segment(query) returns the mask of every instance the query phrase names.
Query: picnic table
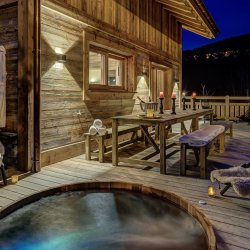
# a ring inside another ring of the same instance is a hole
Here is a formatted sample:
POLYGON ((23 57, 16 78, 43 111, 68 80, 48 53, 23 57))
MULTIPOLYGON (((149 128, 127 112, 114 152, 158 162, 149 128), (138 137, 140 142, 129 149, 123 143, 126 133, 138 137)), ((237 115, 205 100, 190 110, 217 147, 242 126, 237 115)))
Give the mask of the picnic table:
POLYGON ((213 109, 203 109, 201 110, 177 110, 177 114, 173 115, 170 110, 165 110, 164 113, 153 118, 148 118, 142 114, 137 114, 118 116, 112 117, 112 162, 113 166, 118 166, 118 163, 121 162, 135 164, 146 165, 152 167, 160 167, 160 174, 166 174, 166 169, 167 165, 166 160, 166 147, 167 149, 166 141, 167 135, 170 129, 173 124, 181 123, 181 133, 186 134, 194 131, 199 128, 198 119, 202 116, 210 116, 211 123, 213 116, 213 109), (141 130, 145 137, 152 145, 155 150, 154 154, 160 154, 160 162, 151 161, 147 159, 137 159, 125 158, 119 157, 118 152, 118 126, 125 124, 136 124, 140 126, 141 130), (148 127, 156 126, 158 132, 158 136, 153 137, 148 131, 148 127), (188 120, 192 120, 191 126, 189 130, 185 126, 184 121, 188 120), (159 146, 157 145, 159 140, 159 146))

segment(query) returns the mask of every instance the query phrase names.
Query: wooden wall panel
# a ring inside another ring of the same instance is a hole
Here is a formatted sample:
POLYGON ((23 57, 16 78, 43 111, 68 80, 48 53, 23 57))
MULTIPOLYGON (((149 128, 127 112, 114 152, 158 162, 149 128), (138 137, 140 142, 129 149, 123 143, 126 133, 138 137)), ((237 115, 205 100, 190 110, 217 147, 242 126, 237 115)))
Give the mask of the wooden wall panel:
POLYGON ((60 15, 46 9, 42 8, 41 43, 41 129, 41 149, 44 150, 63 145, 76 141, 79 139, 83 140, 83 135, 81 129, 81 125, 77 116, 77 110, 81 110, 83 105, 81 101, 82 97, 82 43, 81 30, 73 23, 68 20, 64 21, 60 15), (56 51, 67 55, 67 60, 65 64, 57 63, 56 51))
MULTIPOLYGON (((179 46, 180 38, 179 32, 180 27, 176 21, 161 5, 153 0, 80 0, 66 0, 58 2, 57 0, 46 1, 42 11, 42 36, 41 75, 41 135, 42 165, 58 161, 73 156, 65 151, 69 151, 78 154, 83 153, 84 147, 84 134, 92 123, 94 119, 99 118, 103 120, 105 125, 110 126, 111 122, 110 117, 140 111, 139 103, 136 97, 140 96, 143 100, 148 101, 150 82, 149 61, 156 62, 171 68, 181 63, 179 46), (103 44, 108 42, 109 46, 118 50, 122 47, 126 47, 128 54, 135 55, 135 62, 133 66, 137 75, 136 79, 130 79, 129 84, 133 85, 132 91, 136 90, 136 93, 108 93, 111 98, 106 99, 107 92, 95 92, 88 98, 83 100, 84 78, 83 51, 84 30, 86 30, 92 41, 103 44), (67 60, 62 69, 56 68, 56 53, 58 49, 67 56, 67 60), (52 8, 59 10, 65 9, 63 16, 51 9, 52 8), (143 77, 142 72, 145 62, 147 74, 143 77), (83 22, 95 28, 85 28, 83 22), (59 148, 65 148, 63 155, 59 152, 59 148), (53 2, 59 4, 60 8, 53 7, 53 2), (77 16, 83 23, 74 20, 77 16), (67 15, 71 16, 71 12, 73 18, 68 18, 67 15), (80 111, 81 115, 76 114, 80 111)), ((172 70, 170 70, 168 81, 172 81, 172 70)))
POLYGON ((41 46, 41 148, 43 152, 55 148, 84 141, 84 134, 88 129, 94 119, 98 118, 102 119, 107 126, 111 126, 111 122, 110 117, 117 115, 130 114, 133 109, 135 101, 131 93, 129 99, 108 100, 94 99, 83 102, 83 27, 73 21, 47 8, 42 7, 41 46), (56 50, 66 54, 67 59, 65 64, 58 64, 64 68, 58 68, 56 63, 56 50), (80 116, 77 115, 78 111, 82 112, 80 116))
POLYGON ((10 132, 17 132, 17 109, 18 107, 17 102, 18 82, 17 78, 18 66, 18 44, 17 39, 18 41, 17 14, 17 6, 13 6, 15 7, 11 7, 4 9, 0 9, 0 45, 4 46, 6 50, 6 59, 7 76, 6 91, 7 105, 6 109, 7 114, 6 121, 6 128, 0 130, 4 130, 10 132))
POLYGON ((167 16, 167 10, 162 8, 162 4, 157 2, 154 0, 104 0, 84 0, 80 1, 70 0, 64 0, 64 2, 84 12, 99 21, 112 25, 117 32, 121 31, 124 32, 132 38, 141 42, 149 44, 159 50, 161 50, 173 59, 180 62, 180 61, 176 52, 176 47, 175 43, 177 34, 176 29, 178 26, 173 16, 167 16), (168 44, 168 47, 165 45, 168 44))

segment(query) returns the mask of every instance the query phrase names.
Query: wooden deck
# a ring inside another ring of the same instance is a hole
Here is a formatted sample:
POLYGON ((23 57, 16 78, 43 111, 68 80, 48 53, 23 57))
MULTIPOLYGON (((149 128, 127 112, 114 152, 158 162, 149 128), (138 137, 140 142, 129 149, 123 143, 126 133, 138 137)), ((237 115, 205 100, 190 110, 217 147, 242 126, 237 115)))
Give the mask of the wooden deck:
MULTIPOLYGON (((11 204, 22 198, 49 188, 73 183, 95 181, 119 181, 132 182, 174 193, 184 198, 200 209, 206 215, 213 225, 217 239, 217 245, 218 249, 250 249, 250 198, 238 198, 231 188, 224 198, 219 195, 215 198, 207 198, 207 186, 211 184, 209 180, 203 180, 196 178, 186 177, 182 177, 175 175, 161 175, 157 169, 153 171, 140 168, 124 166, 114 167, 109 163, 100 163, 96 161, 88 161, 84 160, 84 156, 79 156, 74 158, 42 168, 42 171, 20 180, 17 184, 4 187, 0 189, 0 211, 11 204), (207 201, 207 205, 198 205, 200 199, 207 201)), ((234 135, 233 139, 227 138, 226 143, 226 150, 224 154, 215 153, 209 157, 210 166, 217 168, 229 165, 241 164, 250 161, 250 127, 245 123, 235 125, 234 135)), ((172 162, 173 169, 178 168, 178 153, 174 155, 172 162)))

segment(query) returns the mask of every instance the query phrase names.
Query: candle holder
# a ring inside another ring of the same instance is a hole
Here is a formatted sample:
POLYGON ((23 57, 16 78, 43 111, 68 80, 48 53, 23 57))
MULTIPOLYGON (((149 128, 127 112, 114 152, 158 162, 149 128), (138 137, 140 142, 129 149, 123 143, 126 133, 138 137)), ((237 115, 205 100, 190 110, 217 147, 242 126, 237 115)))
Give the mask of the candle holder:
POLYGON ((193 109, 191 109, 195 111, 196 109, 196 99, 197 98, 193 97, 193 109))
POLYGON ((184 97, 182 98, 183 110, 186 110, 186 106, 185 101, 186 103, 186 98, 184 97))
POLYGON ((160 100, 160 108, 159 106, 160 111, 159 114, 164 114, 163 109, 163 99, 165 98, 159 98, 160 100))
POLYGON ((211 197, 215 197, 216 194, 215 187, 211 186, 208 186, 208 196, 211 197))
POLYGON ((171 98, 172 100, 172 110, 171 114, 176 114, 175 109, 175 99, 177 98, 171 98))
POLYGON ((12 184, 16 184, 18 181, 18 175, 14 175, 12 176, 11 177, 11 182, 12 184))

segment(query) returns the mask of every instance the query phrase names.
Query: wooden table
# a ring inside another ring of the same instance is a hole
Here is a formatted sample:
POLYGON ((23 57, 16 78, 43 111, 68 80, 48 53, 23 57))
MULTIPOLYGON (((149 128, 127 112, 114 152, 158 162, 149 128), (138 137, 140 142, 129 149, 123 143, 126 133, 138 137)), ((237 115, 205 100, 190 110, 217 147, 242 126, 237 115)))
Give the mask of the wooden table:
POLYGON ((166 174, 166 142, 167 134, 172 125, 177 123, 181 123, 181 129, 182 133, 188 133, 198 129, 198 118, 206 115, 210 115, 210 119, 212 122, 213 113, 213 109, 194 110, 187 110, 183 111, 181 110, 177 110, 176 115, 171 115, 171 111, 164 111, 160 118, 150 118, 142 117, 138 114, 129 115, 112 117, 112 165, 117 166, 119 162, 126 162, 128 163, 146 165, 152 167, 160 167, 160 174, 166 174), (118 126, 124 124, 135 124, 139 125, 141 129, 147 140, 151 143, 155 150, 154 155, 160 154, 160 162, 153 162, 146 159, 138 160, 140 159, 134 159, 124 158, 118 157, 118 126), (155 140, 148 132, 148 127, 152 126, 157 126, 159 133, 159 147, 155 140), (184 122, 187 120, 192 120, 191 126, 189 132, 186 128, 184 122))

